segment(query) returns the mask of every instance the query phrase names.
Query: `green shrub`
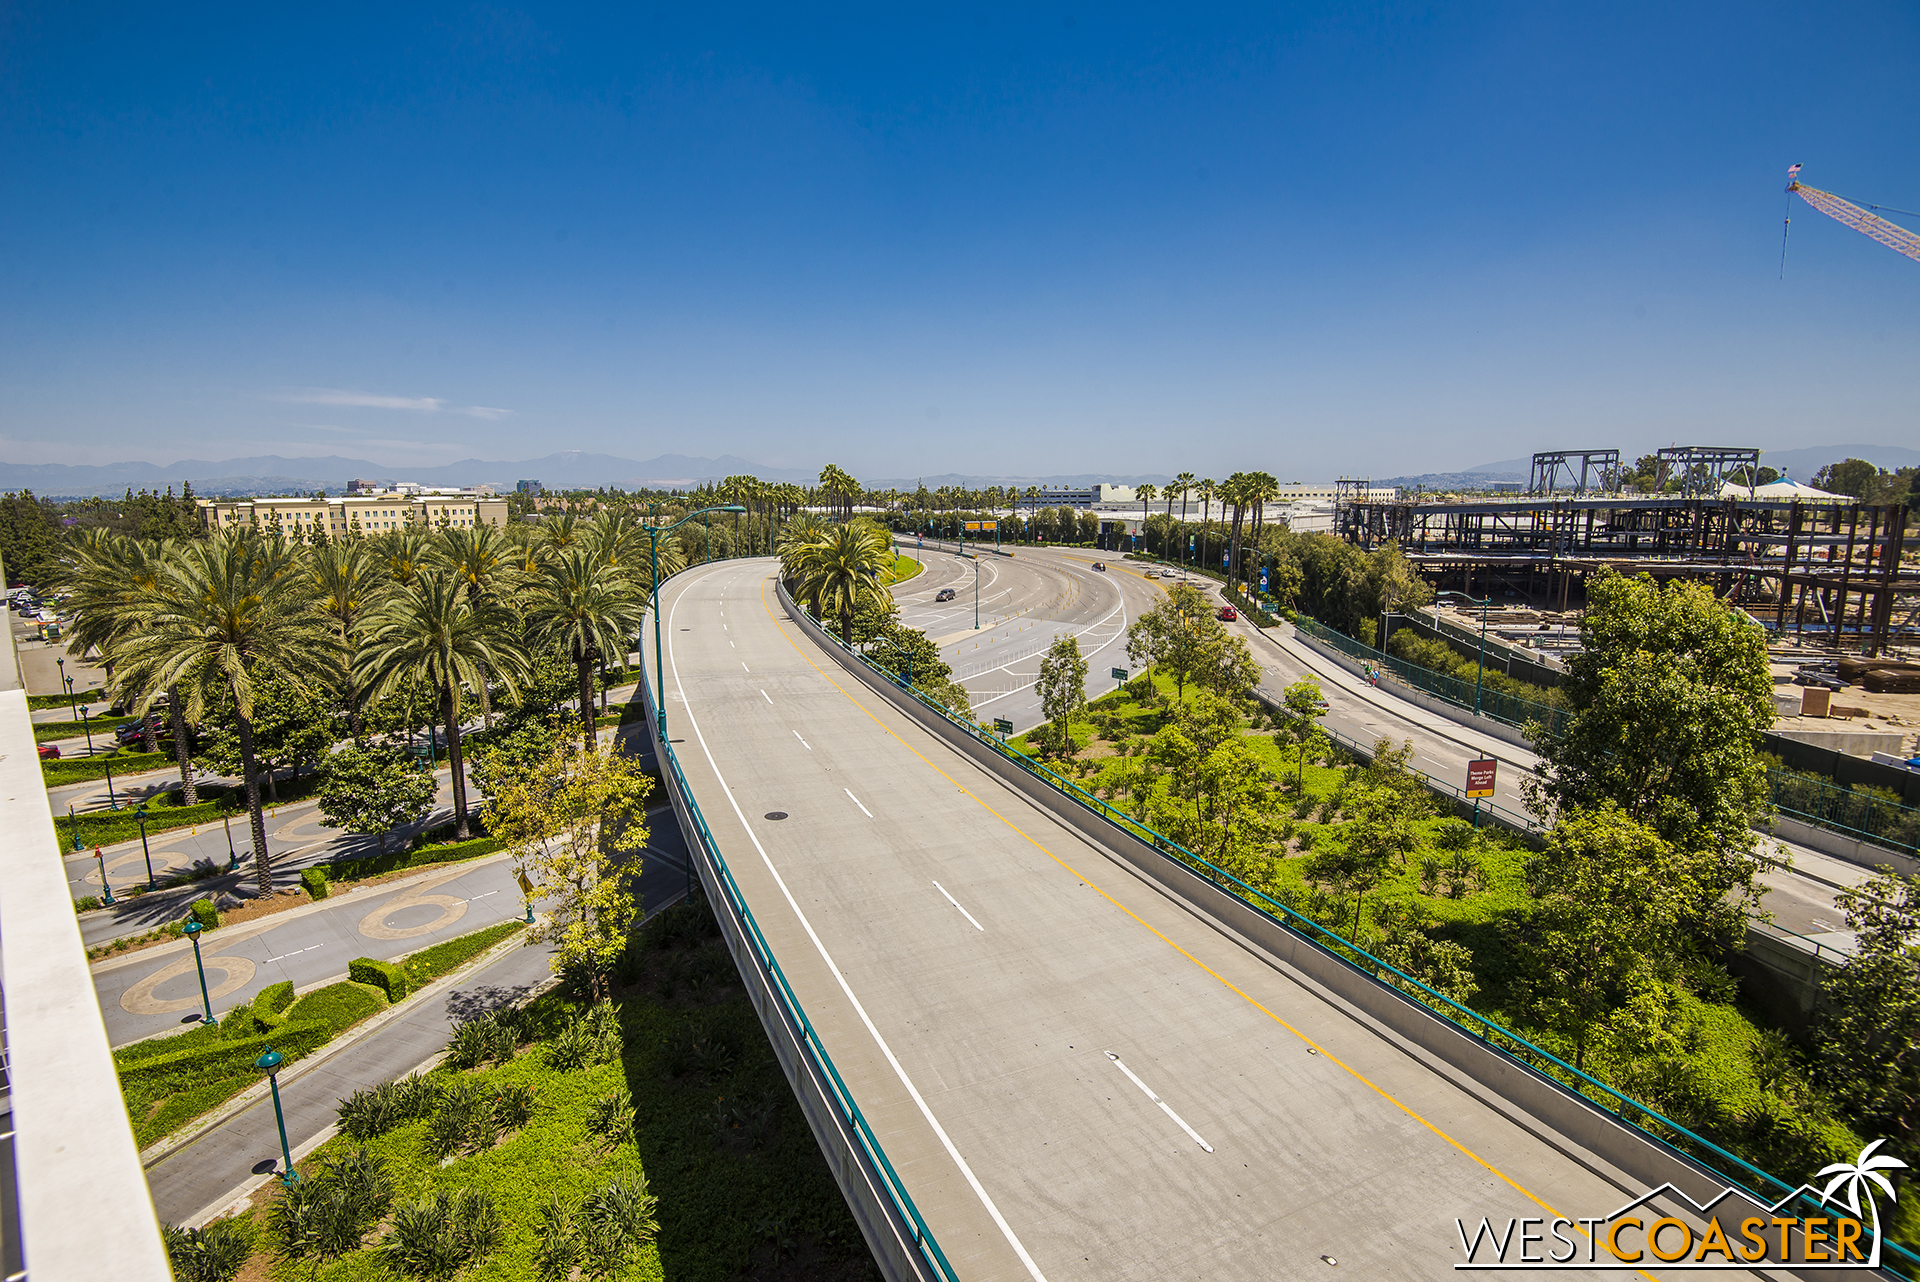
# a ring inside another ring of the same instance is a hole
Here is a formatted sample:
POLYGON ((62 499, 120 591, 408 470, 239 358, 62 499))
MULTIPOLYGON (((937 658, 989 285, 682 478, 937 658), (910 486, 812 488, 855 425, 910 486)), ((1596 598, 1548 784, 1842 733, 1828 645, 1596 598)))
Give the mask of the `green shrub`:
POLYGON ((284 981, 265 988, 255 996, 253 1007, 256 1014, 269 1013, 276 1016, 284 1016, 295 1000, 293 984, 289 981, 284 981))
POLYGON ((379 989, 349 980, 329 985, 308 994, 295 1003, 288 1012, 289 1025, 298 1022, 316 1022, 327 1028, 329 1037, 338 1035, 388 1005, 384 993, 379 989))
POLYGON ((175 1282, 231 1282, 254 1251, 254 1233, 251 1221, 236 1219, 216 1220, 204 1228, 183 1228, 170 1224, 163 1226, 163 1239, 175 1282))
POLYGON ((411 990, 409 978, 399 966, 383 961, 362 957, 349 962, 349 978, 354 982, 380 988, 385 992, 388 1002, 396 1003, 404 999, 411 990))
POLYGON ((269 1048, 279 1051, 289 1061, 302 1057, 328 1040, 332 1033, 327 1024, 316 1020, 290 1020, 272 1033, 233 1041, 214 1040, 182 1050, 121 1065, 119 1074, 122 1090, 131 1098, 139 1094, 150 1098, 170 1094, 217 1077, 255 1073, 254 1061, 269 1048))
POLYGON ((102 900, 97 896, 87 895, 74 900, 76 914, 94 910, 102 907, 102 900))
POLYGON ((499 1247, 504 1237, 504 1226, 490 1196, 474 1188, 450 1192, 443 1189, 420 1201, 400 1206, 393 1213, 390 1232, 378 1247, 386 1264, 398 1273, 415 1278, 444 1278, 480 1261, 499 1247))
POLYGON ((430 1115, 438 1105, 442 1091, 437 1080, 414 1074, 401 1080, 358 1091, 339 1103, 336 1112, 340 1130, 349 1137, 358 1140, 372 1139, 405 1122, 430 1115))
POLYGON ((328 879, 326 869, 317 866, 303 869, 300 874, 301 885, 314 901, 323 900, 328 896, 328 879))
POLYGON ((430 947, 408 957, 401 965, 416 989, 433 979, 452 970, 526 926, 523 921, 511 921, 495 925, 430 947))
POLYGON ((220 925, 219 915, 213 900, 209 898, 201 898, 192 902, 189 915, 205 929, 213 929, 220 925))

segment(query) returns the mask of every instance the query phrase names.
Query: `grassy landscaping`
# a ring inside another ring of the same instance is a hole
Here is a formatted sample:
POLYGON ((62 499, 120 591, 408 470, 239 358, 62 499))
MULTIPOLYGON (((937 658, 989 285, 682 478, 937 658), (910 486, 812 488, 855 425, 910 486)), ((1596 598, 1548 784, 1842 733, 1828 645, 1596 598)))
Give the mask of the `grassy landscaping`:
POLYGON ((896 553, 893 567, 889 574, 882 577, 881 586, 885 587, 904 582, 918 575, 923 569, 923 563, 911 557, 896 553))
POLYGON ((113 733, 116 728, 134 719, 126 716, 115 717, 95 716, 85 720, 68 720, 34 723, 33 728, 36 743, 73 738, 84 738, 89 732, 96 737, 95 743, 111 743, 113 733))
POLYGON ((251 1237, 255 1253, 245 1277, 313 1277, 331 1282, 408 1276, 382 1257, 412 1227, 413 1206, 436 1195, 484 1195, 500 1227, 461 1277, 477 1281, 542 1277, 543 1226, 550 1198, 574 1205, 622 1181, 651 1195, 622 1278, 709 1282, 743 1278, 849 1280, 878 1275, 788 1087, 703 903, 662 912, 639 935, 616 971, 616 1002, 597 1018, 564 986, 505 1018, 489 1017, 456 1037, 449 1062, 422 1079, 343 1100, 342 1133, 300 1164, 307 1180, 338 1178, 363 1149, 392 1182, 392 1198, 370 1213, 360 1247, 334 1258, 290 1258, 282 1249, 275 1211, 286 1192, 274 1184, 234 1231, 251 1237))
MULTIPOLYGON (((187 1031, 136 1043, 113 1053, 138 1147, 145 1148, 240 1093, 261 1077, 253 1062, 270 1044, 290 1061, 304 1056, 388 1006, 383 990, 367 984, 343 981, 322 987, 292 1002, 290 984, 275 985, 221 1015, 218 1026, 198 1025, 187 1031)), ((517 921, 497 924, 425 949, 400 964, 415 988, 453 970, 524 927, 517 921)))
POLYGON ((112 772, 116 778, 162 769, 174 769, 177 763, 171 752, 131 752, 112 750, 95 756, 41 762, 45 788, 53 788, 106 778, 110 762, 112 772))

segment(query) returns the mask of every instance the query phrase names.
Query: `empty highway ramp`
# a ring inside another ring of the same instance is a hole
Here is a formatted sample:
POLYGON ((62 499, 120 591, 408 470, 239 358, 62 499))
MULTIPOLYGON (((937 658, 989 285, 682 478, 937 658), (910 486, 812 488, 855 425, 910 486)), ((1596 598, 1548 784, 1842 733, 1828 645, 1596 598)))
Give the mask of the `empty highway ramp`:
POLYGON ((1309 981, 1238 943, 989 776, 851 678, 784 615, 769 559, 719 563, 674 577, 662 594, 667 730, 708 823, 794 989, 959 1276, 968 1279, 1261 1279, 1341 1273, 1371 1278, 1440 1278, 1463 1259, 1455 1218, 1604 1214, 1641 1191, 1638 1184, 1323 996, 1309 981))

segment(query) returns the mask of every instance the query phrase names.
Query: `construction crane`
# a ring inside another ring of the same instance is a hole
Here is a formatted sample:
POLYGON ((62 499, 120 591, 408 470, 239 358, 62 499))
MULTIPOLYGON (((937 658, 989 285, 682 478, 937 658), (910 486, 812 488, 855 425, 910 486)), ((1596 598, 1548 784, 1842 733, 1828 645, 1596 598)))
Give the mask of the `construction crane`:
POLYGON ((1796 177, 1802 165, 1796 162, 1788 171, 1789 182, 1786 191, 1800 196, 1806 203, 1836 220, 1916 261, 1920 261, 1920 236, 1886 220, 1834 194, 1801 184, 1796 177))

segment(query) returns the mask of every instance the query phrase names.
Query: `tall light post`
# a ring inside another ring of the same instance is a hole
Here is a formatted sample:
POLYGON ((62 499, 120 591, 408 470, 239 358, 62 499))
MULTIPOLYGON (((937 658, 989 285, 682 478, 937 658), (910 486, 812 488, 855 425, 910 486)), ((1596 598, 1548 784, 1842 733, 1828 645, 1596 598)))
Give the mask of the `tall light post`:
POLYGON ((283 1113, 277 1086, 277 1069, 284 1061, 284 1056, 268 1047, 263 1055, 256 1060, 255 1066, 268 1074, 283 1157, 282 1181, 286 1186, 299 1182, 300 1176, 293 1168, 285 1130, 283 1113))
POLYGON ((217 1022, 211 1010, 210 1002, 198 936, 204 929, 203 925, 195 918, 186 924, 183 931, 192 941, 197 971, 203 998, 203 1022, 209 1026, 216 1026, 217 1022))
POLYGON ((105 870, 102 848, 96 845, 95 852, 99 865, 103 890, 103 904, 112 905, 116 903, 105 870))
POLYGON ((74 710, 75 704, 72 680, 64 673, 64 656, 57 656, 56 661, 59 671, 61 681, 69 698, 70 712, 70 719, 77 715, 74 710))
POLYGON ((153 892, 157 887, 152 867, 146 827, 148 812, 143 803, 136 810, 134 815, 140 826, 142 844, 148 878, 148 890, 153 892))
MULTIPOLYGON (((651 601, 656 643, 655 693, 656 720, 659 738, 664 744, 667 736, 663 683, 664 676, 662 630, 660 618, 658 542, 659 538, 697 516, 712 512, 741 512, 746 509, 736 503, 706 507, 688 513, 677 521, 667 526, 642 525, 640 529, 649 536, 652 573, 651 578, 651 601)), ((644 647, 642 647, 642 659, 644 667, 644 647)))
POLYGON ((86 735, 89 756, 93 755, 94 749, 90 731, 90 717, 85 706, 82 706, 79 711, 79 715, 83 722, 83 731, 86 735))
POLYGON ((1476 717, 1481 715, 1482 693, 1485 664, 1485 647, 1487 623, 1487 610, 1491 603, 1491 598, 1474 598, 1464 592, 1448 591, 1437 595, 1456 597, 1481 607, 1481 625, 1478 660, 1476 674, 1475 702, 1474 709, 1476 717))

